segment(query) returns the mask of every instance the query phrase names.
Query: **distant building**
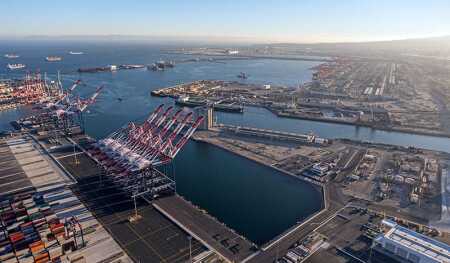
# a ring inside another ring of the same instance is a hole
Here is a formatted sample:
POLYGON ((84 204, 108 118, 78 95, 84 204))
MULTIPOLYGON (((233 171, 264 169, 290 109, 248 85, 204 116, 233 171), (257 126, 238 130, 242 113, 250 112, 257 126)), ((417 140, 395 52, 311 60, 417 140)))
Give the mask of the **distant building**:
POLYGON ((450 246, 424 235, 418 233, 407 228, 401 226, 390 220, 383 220, 383 226, 387 229, 385 233, 381 234, 373 240, 371 262, 376 262, 427 263, 450 262, 450 246))
POLYGON ((316 163, 318 164, 314 164, 312 168, 310 169, 312 173, 313 173, 318 176, 322 176, 326 175, 329 170, 330 170, 330 166, 326 163, 316 163))

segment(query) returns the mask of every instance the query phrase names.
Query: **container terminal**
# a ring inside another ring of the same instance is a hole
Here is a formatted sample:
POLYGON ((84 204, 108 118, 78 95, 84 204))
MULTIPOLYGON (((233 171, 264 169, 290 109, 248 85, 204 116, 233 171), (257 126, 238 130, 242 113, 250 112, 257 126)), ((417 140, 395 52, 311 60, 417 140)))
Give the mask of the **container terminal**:
POLYGON ((94 140, 83 132, 82 113, 100 93, 99 89, 92 97, 79 104, 68 91, 55 103, 42 105, 35 116, 18 121, 20 132, 2 139, 2 162, 12 166, 2 170, 1 186, 2 218, 8 218, 2 241, 2 256, 5 262, 44 262, 48 259, 58 258, 72 263, 83 258, 87 262, 128 261, 141 262, 260 262, 292 262, 307 260, 318 261, 333 256, 335 260, 350 259, 367 262, 373 238, 384 234, 381 219, 388 218, 421 233, 423 239, 434 238, 448 243, 448 237, 436 222, 445 220, 445 211, 441 208, 447 195, 445 186, 440 186, 448 174, 444 160, 450 159, 445 154, 417 149, 342 140, 326 140, 311 134, 298 134, 219 124, 214 122, 214 109, 210 107, 197 107, 190 113, 161 105, 151 113, 143 123, 129 123, 101 140, 94 140), (175 179, 155 168, 168 165, 191 137, 199 142, 212 144, 283 172, 290 176, 316 184, 323 189, 324 205, 322 210, 290 228, 266 244, 259 247, 177 194, 175 179), (346 224, 351 226, 367 225, 361 230, 345 229, 349 243, 363 247, 358 253, 342 244, 329 229, 334 224, 346 224), (57 215, 34 222, 35 211, 57 215), (359 236, 373 237, 362 245, 359 236), (409 201, 408 207, 399 209, 399 202, 409 201), (93 217, 96 221, 90 221, 85 218, 93 217), (26 224, 34 225, 29 231, 26 224), (89 253, 95 250, 106 253, 89 253))

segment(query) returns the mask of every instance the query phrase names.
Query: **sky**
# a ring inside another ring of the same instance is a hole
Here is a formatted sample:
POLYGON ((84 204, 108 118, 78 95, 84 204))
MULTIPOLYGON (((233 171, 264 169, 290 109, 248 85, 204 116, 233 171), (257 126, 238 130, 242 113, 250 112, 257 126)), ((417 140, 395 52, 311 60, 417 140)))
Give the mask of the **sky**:
POLYGON ((265 0, 118 0, 65 0, 61 1, 47 0, 32 1, 20 0, 0 0, 0 37, 19 37, 37 35, 59 36, 78 35, 135 35, 184 38, 238 39, 253 42, 337 42, 387 40, 450 35, 450 0, 265 0))

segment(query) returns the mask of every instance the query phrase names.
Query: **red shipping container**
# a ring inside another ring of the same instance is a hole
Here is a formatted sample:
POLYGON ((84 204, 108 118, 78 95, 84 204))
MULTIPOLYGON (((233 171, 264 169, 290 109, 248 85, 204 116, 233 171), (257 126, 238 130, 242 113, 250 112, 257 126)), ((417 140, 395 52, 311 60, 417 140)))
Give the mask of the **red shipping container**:
POLYGON ((14 232, 16 233, 10 234, 10 239, 12 243, 15 243, 20 240, 24 238, 24 234, 20 232, 14 232))

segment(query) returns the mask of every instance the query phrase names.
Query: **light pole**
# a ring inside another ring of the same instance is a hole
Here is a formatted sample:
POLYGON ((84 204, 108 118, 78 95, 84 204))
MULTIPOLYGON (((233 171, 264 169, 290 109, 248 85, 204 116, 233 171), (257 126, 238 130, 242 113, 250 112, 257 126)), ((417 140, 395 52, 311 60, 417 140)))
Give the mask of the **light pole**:
POLYGON ((188 262, 192 263, 192 249, 191 245, 192 241, 192 237, 190 236, 188 236, 189 244, 189 257, 190 261, 188 262))

